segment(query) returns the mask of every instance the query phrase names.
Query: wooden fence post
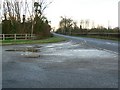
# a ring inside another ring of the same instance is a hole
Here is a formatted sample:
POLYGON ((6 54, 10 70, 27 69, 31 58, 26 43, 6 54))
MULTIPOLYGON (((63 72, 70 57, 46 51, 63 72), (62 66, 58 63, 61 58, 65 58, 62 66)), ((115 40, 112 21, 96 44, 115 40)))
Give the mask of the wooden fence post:
POLYGON ((27 40, 27 34, 25 34, 25 40, 27 40))
POLYGON ((16 40, 16 34, 14 34, 14 40, 16 40))
POLYGON ((5 40, 5 36, 6 35, 2 34, 3 40, 5 40))

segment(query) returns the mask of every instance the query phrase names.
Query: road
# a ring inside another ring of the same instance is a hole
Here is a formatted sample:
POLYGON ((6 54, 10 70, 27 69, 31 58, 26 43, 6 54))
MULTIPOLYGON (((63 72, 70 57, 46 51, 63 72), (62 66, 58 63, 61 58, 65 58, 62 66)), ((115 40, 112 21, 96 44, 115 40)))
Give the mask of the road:
MULTIPOLYGON (((56 43, 48 44, 18 45, 4 46, 2 47, 3 73, 3 88, 117 88, 118 86, 118 59, 117 46, 117 42, 113 41, 105 40, 101 40, 75 37, 67 36, 63 36, 69 38, 69 40, 68 41, 56 43), (27 52, 13 51, 5 51, 7 50, 22 47, 30 47, 30 46, 36 48, 40 52, 35 52, 41 56, 37 58, 28 58, 22 55, 27 52)), ((62 36, 64 35, 60 35, 58 36, 62 36)))
MULTIPOLYGON (((87 38, 83 37, 85 38, 81 37, 69 36, 59 34, 53 33, 55 35, 64 37, 69 39, 75 42, 80 42, 81 41, 86 43, 94 47, 98 47, 96 48, 107 50, 112 51, 116 53, 118 53, 118 48, 119 44, 118 46, 118 41, 109 40, 99 39, 91 38, 87 38)), ((120 43, 120 42, 119 41, 119 43, 120 43)))

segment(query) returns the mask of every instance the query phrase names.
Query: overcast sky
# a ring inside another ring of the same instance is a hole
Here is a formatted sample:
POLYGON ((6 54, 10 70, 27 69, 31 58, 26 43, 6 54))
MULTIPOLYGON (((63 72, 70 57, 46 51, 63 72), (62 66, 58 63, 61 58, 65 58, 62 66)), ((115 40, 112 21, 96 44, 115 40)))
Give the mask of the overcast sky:
MULTIPOLYGON (((52 1, 52 4, 48 5, 50 6, 45 10, 45 14, 49 21, 50 19, 52 27, 54 27, 58 28, 59 24, 59 21, 62 19, 59 17, 63 16, 67 16, 65 17, 71 18, 77 22, 79 26, 80 22, 81 18, 82 19, 84 20, 89 19, 91 23, 94 21, 96 26, 99 24, 100 25, 104 25, 102 26, 108 27, 108 22, 111 27, 117 27, 118 25, 118 4, 119 0, 46 0, 48 1, 52 1)), ((31 7, 32 0, 27 0, 30 7, 31 7)), ((17 0, 20 1, 26 1, 24 0, 17 0)))
POLYGON ((60 19, 60 16, 66 16, 71 18, 79 23, 81 19, 85 20, 83 19, 88 19, 92 22, 93 20, 96 24, 102 25, 106 27, 108 26, 108 22, 111 27, 117 27, 118 25, 118 1, 120 0, 53 0, 53 3, 47 8, 45 13, 48 18, 51 22, 51 25, 54 27, 58 27, 60 19))

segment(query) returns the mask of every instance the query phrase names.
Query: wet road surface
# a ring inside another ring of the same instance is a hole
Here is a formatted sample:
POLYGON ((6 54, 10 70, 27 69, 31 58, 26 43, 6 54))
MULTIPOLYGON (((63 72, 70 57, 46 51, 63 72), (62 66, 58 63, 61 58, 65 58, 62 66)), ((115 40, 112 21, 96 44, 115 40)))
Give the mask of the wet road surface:
POLYGON ((37 45, 22 45, 22 47, 31 46, 35 47, 40 51, 34 53, 40 54, 40 57, 36 58, 27 58, 22 55, 22 54, 27 52, 14 51, 8 52, 10 51, 4 51, 10 49, 17 47, 21 47, 21 45, 3 46, 2 50, 3 70, 3 88, 117 88, 118 86, 118 57, 117 53, 113 53, 116 51, 107 51, 103 49, 98 48, 91 45, 82 41, 72 40, 64 42, 49 44, 41 44, 43 45, 38 44, 37 46, 42 46, 41 48, 35 46, 37 45))
POLYGON ((111 40, 98 39, 92 38, 81 37, 69 36, 60 34, 52 33, 57 36, 61 36, 69 39, 75 42, 83 42, 87 44, 93 46, 91 47, 96 47, 100 49, 105 49, 103 50, 111 51, 117 53, 118 53, 118 49, 119 45, 117 44, 120 44, 120 42, 111 40))

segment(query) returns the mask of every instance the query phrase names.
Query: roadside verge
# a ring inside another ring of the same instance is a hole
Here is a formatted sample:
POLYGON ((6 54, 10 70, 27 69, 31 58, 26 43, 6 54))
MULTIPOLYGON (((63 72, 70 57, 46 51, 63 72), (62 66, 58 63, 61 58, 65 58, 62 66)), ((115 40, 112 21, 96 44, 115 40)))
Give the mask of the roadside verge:
POLYGON ((8 40, 0 41, 0 45, 10 45, 23 44, 38 44, 51 43, 55 43, 64 41, 68 40, 66 38, 58 36, 54 36, 46 39, 34 40, 8 40))

